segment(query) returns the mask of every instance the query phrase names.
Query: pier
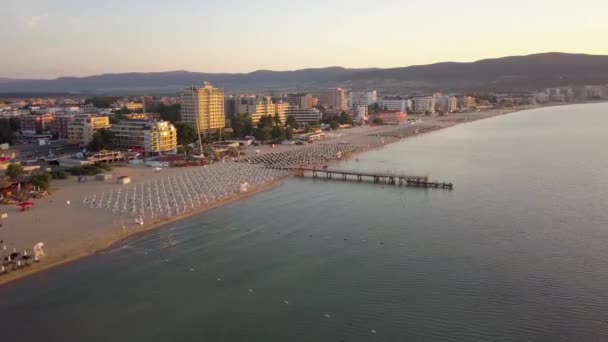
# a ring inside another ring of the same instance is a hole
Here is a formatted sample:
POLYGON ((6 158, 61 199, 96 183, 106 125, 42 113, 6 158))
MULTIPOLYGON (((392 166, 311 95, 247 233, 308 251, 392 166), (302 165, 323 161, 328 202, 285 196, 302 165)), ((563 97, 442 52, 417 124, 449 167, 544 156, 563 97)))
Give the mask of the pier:
POLYGON ((336 169, 308 167, 296 167, 290 169, 295 176, 304 177, 308 174, 314 178, 322 177, 328 179, 355 180, 359 182, 366 181, 371 181, 374 183, 386 183, 396 185, 403 185, 427 188, 439 188, 449 190, 453 189, 453 183, 447 183, 433 182, 429 181, 428 175, 410 175, 401 173, 389 172, 381 172, 363 171, 336 169))

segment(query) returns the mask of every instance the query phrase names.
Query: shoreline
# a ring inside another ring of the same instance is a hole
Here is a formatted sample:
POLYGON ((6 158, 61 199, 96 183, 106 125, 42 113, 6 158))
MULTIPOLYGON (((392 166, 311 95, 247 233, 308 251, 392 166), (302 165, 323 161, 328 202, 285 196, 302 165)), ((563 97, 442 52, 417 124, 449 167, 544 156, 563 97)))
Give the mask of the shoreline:
POLYGON ((291 176, 287 175, 274 181, 245 193, 217 202, 209 206, 203 207, 163 221, 152 223, 138 229, 125 230, 117 233, 102 242, 95 243, 91 246, 83 246, 85 250, 75 251, 68 257, 63 257, 60 255, 56 257, 48 257, 39 263, 34 263, 27 269, 16 272, 9 273, 0 278, 0 286, 4 286, 23 279, 43 274, 55 268, 77 262, 114 248, 121 243, 128 239, 137 237, 150 232, 161 229, 170 224, 187 219, 211 210, 220 208, 225 206, 254 196, 261 193, 275 189, 291 176))
MULTIPOLYGON (((121 231, 95 241, 87 242, 79 248, 73 248, 45 258, 41 263, 34 263, 26 269, 18 272, 12 272, 0 277, 0 287, 32 276, 39 275, 58 267, 82 260, 113 248, 128 239, 140 236, 155 230, 161 229, 170 224, 187 219, 211 210, 216 209, 276 188, 293 175, 290 174, 254 189, 249 192, 237 195, 212 204, 208 206, 199 208, 165 220, 148 224, 138 229, 133 228, 121 231)), ((340 159, 326 160, 326 164, 337 164, 343 161, 349 160, 361 153, 369 152, 383 148, 391 144, 401 142, 416 137, 435 132, 459 125, 500 116, 541 108, 566 105, 573 105, 593 103, 598 103, 599 101, 592 102, 569 104, 556 104, 540 106, 529 106, 506 109, 498 109, 486 112, 462 113, 440 117, 433 117, 424 123, 433 123, 438 126, 434 129, 403 137, 390 136, 382 137, 387 141, 379 146, 370 146, 362 151, 349 153, 340 159)))

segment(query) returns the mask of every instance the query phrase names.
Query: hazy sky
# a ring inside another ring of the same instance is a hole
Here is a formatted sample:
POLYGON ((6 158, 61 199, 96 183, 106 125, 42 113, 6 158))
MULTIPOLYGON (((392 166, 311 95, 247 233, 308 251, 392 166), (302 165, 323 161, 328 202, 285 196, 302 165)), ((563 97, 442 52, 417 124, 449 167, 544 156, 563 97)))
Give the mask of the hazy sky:
POLYGON ((181 70, 219 72, 247 72, 260 69, 286 70, 337 65, 348 67, 393 67, 447 61, 472 61, 485 58, 553 51, 608 54, 608 0, 573 1, 569 0, 426 0, 422 1, 394 0, 316 0, 298 1, 260 0, 256 1, 232 0, 1 0, 0 10, 0 77, 45 78, 70 75, 79 76, 112 72, 181 70))

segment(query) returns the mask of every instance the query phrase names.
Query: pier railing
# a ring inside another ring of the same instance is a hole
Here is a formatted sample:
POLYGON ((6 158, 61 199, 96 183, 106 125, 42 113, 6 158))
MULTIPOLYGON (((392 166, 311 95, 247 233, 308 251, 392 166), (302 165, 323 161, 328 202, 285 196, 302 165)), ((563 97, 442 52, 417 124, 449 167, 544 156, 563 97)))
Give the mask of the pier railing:
POLYGON ((417 187, 450 189, 454 188, 452 183, 436 182, 429 181, 428 175, 417 175, 407 174, 389 171, 364 171, 339 169, 308 167, 294 167, 289 169, 293 174, 300 177, 304 177, 308 174, 315 178, 323 177, 327 179, 340 179, 345 180, 352 179, 361 182, 365 180, 377 183, 383 183, 413 186, 417 187))

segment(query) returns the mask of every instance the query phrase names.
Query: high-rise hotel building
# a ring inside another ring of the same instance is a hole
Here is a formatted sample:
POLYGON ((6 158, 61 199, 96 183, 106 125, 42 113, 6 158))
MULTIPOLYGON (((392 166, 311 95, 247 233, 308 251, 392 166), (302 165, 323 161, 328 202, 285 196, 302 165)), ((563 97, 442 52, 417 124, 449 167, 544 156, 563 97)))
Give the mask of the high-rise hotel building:
POLYGON ((199 88, 193 87, 188 88, 180 94, 181 104, 181 111, 182 121, 197 129, 202 133, 212 133, 219 129, 223 129, 225 126, 224 101, 224 92, 221 90, 212 86, 206 81, 203 87, 199 88))

